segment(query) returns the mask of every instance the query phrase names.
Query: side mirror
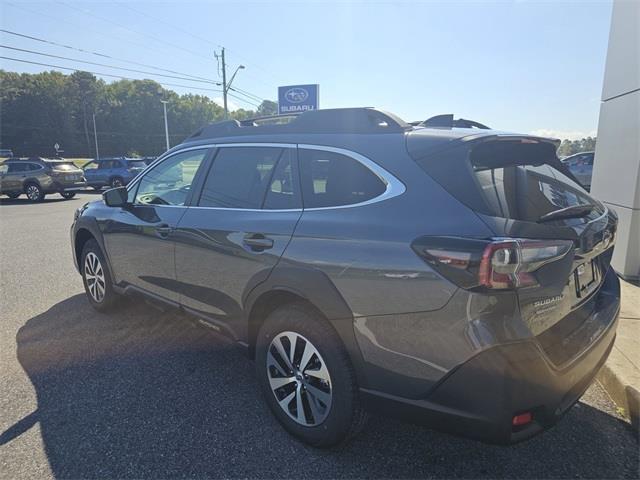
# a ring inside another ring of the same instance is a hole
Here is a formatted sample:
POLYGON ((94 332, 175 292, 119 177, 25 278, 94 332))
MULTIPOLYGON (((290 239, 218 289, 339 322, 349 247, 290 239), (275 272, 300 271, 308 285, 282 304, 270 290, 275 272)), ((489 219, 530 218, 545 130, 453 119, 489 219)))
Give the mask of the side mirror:
POLYGON ((110 207, 120 207, 125 206, 128 202, 128 192, 125 186, 113 188, 108 190, 103 193, 103 199, 105 204, 110 207))

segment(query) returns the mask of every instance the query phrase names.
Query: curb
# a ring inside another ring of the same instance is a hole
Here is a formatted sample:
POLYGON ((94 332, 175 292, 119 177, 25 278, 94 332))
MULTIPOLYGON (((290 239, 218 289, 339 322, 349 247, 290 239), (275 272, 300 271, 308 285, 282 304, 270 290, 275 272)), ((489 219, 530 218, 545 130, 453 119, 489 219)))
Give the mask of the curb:
POLYGON ((640 429, 639 419, 640 415, 640 392, 636 389, 625 382, 608 363, 605 363, 596 376, 597 380, 613 401, 622 410, 621 414, 630 421, 637 437, 639 433, 640 429))

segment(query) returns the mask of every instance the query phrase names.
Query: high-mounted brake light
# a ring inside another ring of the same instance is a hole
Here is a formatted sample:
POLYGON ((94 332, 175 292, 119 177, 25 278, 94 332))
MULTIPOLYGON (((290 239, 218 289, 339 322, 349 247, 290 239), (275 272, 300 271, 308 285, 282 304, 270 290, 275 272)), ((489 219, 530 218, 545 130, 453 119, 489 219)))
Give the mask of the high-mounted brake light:
POLYGON ((574 242, 567 240, 552 240, 504 239, 486 240, 464 239, 452 237, 421 237, 413 243, 414 250, 428 263, 450 280, 464 288, 508 289, 528 287, 538 285, 535 272, 544 265, 562 259, 571 249, 574 242))

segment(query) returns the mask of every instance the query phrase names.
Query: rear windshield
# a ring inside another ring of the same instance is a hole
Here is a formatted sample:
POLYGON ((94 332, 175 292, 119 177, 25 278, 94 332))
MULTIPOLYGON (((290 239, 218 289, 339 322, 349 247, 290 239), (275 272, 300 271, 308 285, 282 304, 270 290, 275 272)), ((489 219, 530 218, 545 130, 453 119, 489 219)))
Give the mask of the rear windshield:
POLYGON ((483 142, 478 145, 464 145, 418 160, 421 167, 455 197, 477 212, 492 216, 534 222, 547 213, 571 206, 596 203, 579 185, 559 170, 554 144, 529 140, 502 141, 483 142))
POLYGON ((128 168, 146 168, 147 164, 143 161, 142 160, 138 161, 129 161, 127 165, 128 165, 128 168))

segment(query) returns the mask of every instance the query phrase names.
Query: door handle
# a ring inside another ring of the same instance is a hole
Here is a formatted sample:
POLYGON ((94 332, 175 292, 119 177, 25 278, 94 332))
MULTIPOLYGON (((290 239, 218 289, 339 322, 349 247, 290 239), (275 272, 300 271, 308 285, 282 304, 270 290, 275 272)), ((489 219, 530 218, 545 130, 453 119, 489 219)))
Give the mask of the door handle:
POLYGON ((166 224, 161 224, 163 225, 160 225, 155 228, 158 235, 162 237, 165 237, 169 235, 174 229, 174 228, 166 224))
POLYGON ((243 243, 255 251, 261 251, 272 248, 274 244, 273 240, 266 237, 262 234, 250 234, 246 235, 243 239, 243 243))

